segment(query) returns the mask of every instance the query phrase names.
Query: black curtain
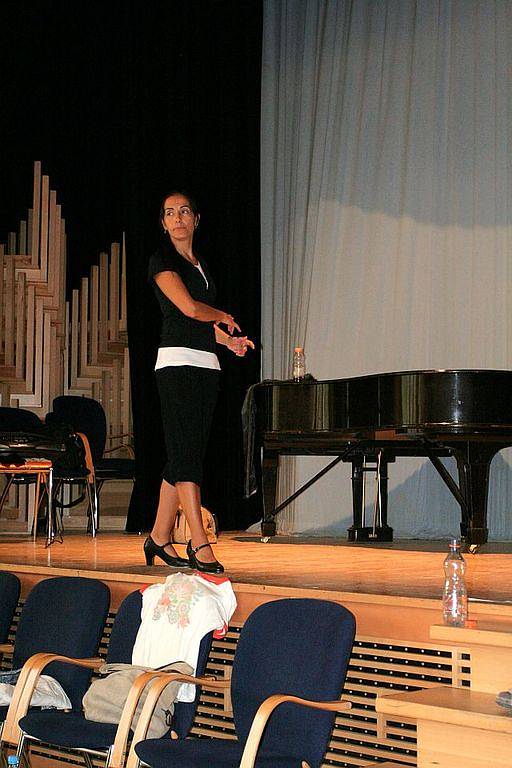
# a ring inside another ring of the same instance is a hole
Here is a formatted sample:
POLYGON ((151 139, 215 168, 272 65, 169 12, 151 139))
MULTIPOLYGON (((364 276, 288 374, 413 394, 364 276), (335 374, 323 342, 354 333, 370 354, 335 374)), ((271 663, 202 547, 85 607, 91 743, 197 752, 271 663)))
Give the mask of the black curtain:
POLYGON ((222 529, 241 529, 260 516, 260 499, 242 499, 242 452, 240 410, 246 388, 260 377, 259 117, 262 8, 258 0, 199 0, 186 2, 75 3, 19 1, 4 4, 0 12, 0 36, 3 62, 1 115, 0 236, 2 241, 31 203, 32 161, 40 158, 62 205, 68 236, 68 288, 74 287, 103 249, 126 232, 128 261, 128 315, 134 432, 139 471, 127 518, 127 531, 148 530, 154 517, 164 450, 153 370, 160 320, 153 294, 146 280, 147 261, 158 239, 157 215, 160 198, 171 188, 183 186, 195 192, 201 208, 201 233, 218 289, 218 305, 233 314, 245 332, 256 341, 257 349, 243 360, 221 350, 222 388, 206 462, 203 502, 218 514, 222 529))

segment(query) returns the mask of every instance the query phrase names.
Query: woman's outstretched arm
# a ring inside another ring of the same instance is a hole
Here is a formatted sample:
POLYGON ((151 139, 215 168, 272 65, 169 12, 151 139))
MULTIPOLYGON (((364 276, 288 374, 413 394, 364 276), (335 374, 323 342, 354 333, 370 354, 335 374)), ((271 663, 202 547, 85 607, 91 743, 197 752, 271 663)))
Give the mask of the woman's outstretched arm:
POLYGON ((166 270, 155 275, 154 279, 159 288, 169 300, 173 302, 178 309, 185 315, 190 318, 204 322, 213 322, 217 324, 224 324, 227 328, 230 335, 235 329, 240 331, 240 328, 231 315, 204 303, 193 299, 181 278, 176 272, 166 270))

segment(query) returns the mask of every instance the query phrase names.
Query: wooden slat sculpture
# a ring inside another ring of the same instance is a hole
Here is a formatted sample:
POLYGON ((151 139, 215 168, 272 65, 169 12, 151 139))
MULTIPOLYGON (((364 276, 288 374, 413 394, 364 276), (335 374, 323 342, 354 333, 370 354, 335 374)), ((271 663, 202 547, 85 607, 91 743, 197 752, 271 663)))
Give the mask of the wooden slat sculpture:
MULTIPOLYGON (((85 395, 99 400, 105 409, 109 436, 128 435, 131 431, 130 388, 126 309, 126 242, 112 244, 110 253, 100 253, 99 263, 92 266, 88 277, 82 278, 80 288, 72 291, 71 302, 66 301, 66 241, 65 224, 55 191, 50 189, 49 177, 41 174, 41 163, 36 161, 34 171, 33 207, 28 213, 27 221, 21 221, 18 232, 9 234, 6 247, 0 243, 0 401, 3 406, 30 408, 42 418, 50 410, 54 397, 63 394, 85 395)), ((108 448, 124 441, 109 440, 108 448)))
POLYGON ((126 303, 126 254, 124 238, 121 248, 118 243, 112 244, 110 254, 101 253, 99 265, 92 265, 89 277, 82 278, 80 289, 73 289, 71 302, 66 304, 66 326, 68 330, 64 343, 64 369, 65 375, 64 394, 83 395, 97 399, 101 402, 106 413, 109 435, 118 436, 129 433, 131 428, 131 418, 129 376, 129 356, 127 342, 126 303))

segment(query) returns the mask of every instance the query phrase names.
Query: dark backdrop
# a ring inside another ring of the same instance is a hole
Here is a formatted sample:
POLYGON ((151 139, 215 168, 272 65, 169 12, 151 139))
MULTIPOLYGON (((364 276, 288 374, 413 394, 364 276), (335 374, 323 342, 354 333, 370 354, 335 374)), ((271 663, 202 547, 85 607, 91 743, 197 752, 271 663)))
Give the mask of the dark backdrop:
POLYGON ((68 236, 68 288, 74 287, 99 254, 126 231, 128 262, 128 316, 132 377, 132 396, 138 476, 127 520, 128 531, 147 530, 154 516, 161 468, 164 460, 158 401, 152 370, 158 341, 159 319, 156 304, 146 280, 146 264, 158 238, 157 217, 159 201, 169 188, 184 186, 196 193, 201 208, 201 235, 218 288, 218 305, 232 314, 258 347, 245 361, 221 350, 222 388, 206 462, 204 501, 218 515, 223 529, 240 529, 259 517, 260 499, 242 500, 242 457, 240 409, 247 386, 259 377, 260 282, 259 233, 259 112, 262 4, 256 0, 217 0, 95 3, 17 1, 4 3, 0 11, 1 89, 0 130, 0 238, 17 225, 31 203, 33 161, 40 158, 61 203, 68 236))

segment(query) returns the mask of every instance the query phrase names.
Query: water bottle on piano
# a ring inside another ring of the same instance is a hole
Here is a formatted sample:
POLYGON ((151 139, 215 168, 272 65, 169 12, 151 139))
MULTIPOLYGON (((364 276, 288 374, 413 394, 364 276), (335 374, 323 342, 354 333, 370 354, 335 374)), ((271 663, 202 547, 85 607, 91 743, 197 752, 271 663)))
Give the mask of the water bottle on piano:
POLYGON ((304 379, 305 375, 305 358, 304 351, 303 347, 295 347, 294 350, 293 356, 292 377, 295 382, 299 382, 304 379))
POLYGON ((443 620, 446 625, 458 627, 464 627, 468 614, 468 605, 467 590, 465 580, 465 576, 466 564, 460 550, 460 543, 455 537, 449 541, 449 552, 444 561, 445 579, 443 594, 443 620))

